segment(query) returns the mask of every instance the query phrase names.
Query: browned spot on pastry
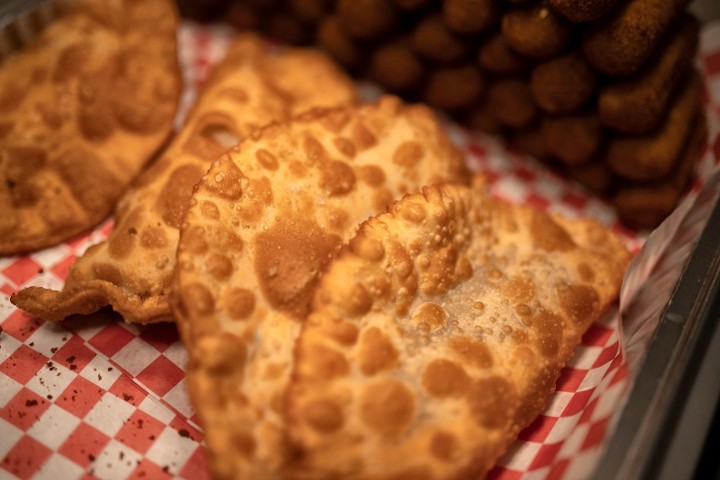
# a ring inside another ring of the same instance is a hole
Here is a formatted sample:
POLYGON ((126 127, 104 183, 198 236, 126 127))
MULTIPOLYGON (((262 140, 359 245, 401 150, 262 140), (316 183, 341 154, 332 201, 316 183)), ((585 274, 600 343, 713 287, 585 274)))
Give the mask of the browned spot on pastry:
POLYGON ((592 282, 595 277, 595 272, 588 264, 584 262, 580 262, 577 267, 577 270, 581 280, 587 282, 592 282))
POLYGON ((203 185, 210 194, 231 200, 237 200, 242 196, 241 180, 245 178, 240 170, 227 156, 221 157, 222 167, 214 171, 203 177, 203 185))
POLYGON ((256 151, 255 156, 257 160, 265 169, 273 171, 277 170, 279 164, 276 156, 267 150, 261 148, 256 151))
POLYGON ((204 227, 196 226, 192 226, 183 234, 183 241, 181 247, 194 254, 204 254, 208 249, 208 245, 205 239, 205 231, 204 227))
POLYGON ((249 459, 253 459, 257 446, 252 433, 243 431, 238 431, 232 433, 232 442, 234 450, 236 450, 243 456, 249 459))
POLYGON ((80 100, 78 108, 77 120, 79 129, 82 136, 90 142, 102 142, 111 136, 115 129, 115 120, 110 105, 101 98, 104 89, 108 89, 111 87, 104 83, 104 80, 88 77, 81 79, 78 91, 79 91, 80 100))
POLYGON ((386 298, 389 296, 391 288, 391 282, 387 273, 383 270, 378 269, 368 273, 365 284, 370 294, 377 299, 382 298, 386 298))
POLYGON ((593 287, 582 285, 571 285, 567 286, 561 286, 557 288, 557 292, 560 305, 564 312, 575 322, 579 324, 583 324, 596 313, 597 306, 599 305, 599 297, 597 292, 593 287))
POLYGON ((41 192, 39 187, 31 180, 36 174, 42 168, 47 164, 45 151, 39 148, 31 146, 10 146, 0 151, 0 165, 5 164, 5 183, 9 188, 14 204, 19 206, 24 205, 32 205, 36 203, 40 197, 41 192))
POLYGON ((426 466, 410 466, 412 467, 405 468, 399 471, 379 476, 373 476, 373 480, 431 480, 434 478, 426 466))
POLYGON ((426 333, 431 331, 440 329, 445 325, 447 318, 447 314, 441 306, 435 303, 424 303, 418 307, 418 308, 412 319, 413 322, 418 330, 426 333))
POLYGON ((383 259, 385 254, 385 250, 381 242, 365 235, 359 234, 349 241, 349 245, 352 252, 360 258, 373 262, 377 262, 383 259))
POLYGON ((470 279, 473 275, 473 269, 472 264, 468 258, 463 256, 459 258, 456 267, 454 281, 458 282, 470 279))
POLYGON ((290 160, 289 164, 289 169, 292 175, 297 178, 301 178, 307 175, 308 167, 303 163, 297 160, 290 160))
POLYGON ((326 326, 324 330, 327 335, 343 346, 353 346, 357 340, 358 334, 358 328, 352 323, 345 321, 334 322, 326 326))
POLYGON ((135 246, 138 232, 135 226, 141 222, 143 212, 141 207, 135 207, 116 227, 116 231, 111 237, 108 244, 108 253, 110 257, 118 260, 125 259, 131 253, 135 246))
POLYGON ((480 368, 490 368, 493 364, 493 357, 491 352, 482 340, 474 339, 470 337, 454 337, 449 340, 449 345, 457 355, 461 358, 463 362, 480 368))
POLYGON ((569 234, 547 214, 538 210, 533 210, 530 231, 534 244, 539 248, 548 251, 567 251, 576 247, 576 246, 569 234))
POLYGON ((435 457, 445 461, 452 461, 456 459, 459 452, 460 446, 459 442, 455 436, 450 433, 442 431, 439 431, 433 435, 430 441, 429 450, 431 454, 435 457))
POLYGON ((332 132, 337 133, 339 132, 350 122, 352 115, 350 111, 346 109, 338 109, 327 112, 320 120, 323 127, 332 132))
POLYGON ((90 211, 109 211, 120 192, 122 186, 112 173, 105 168, 100 158, 93 152, 80 147, 72 147, 59 155, 55 160, 55 164, 60 174, 72 191, 73 195, 90 211), (98 193, 97 185, 102 185, 102 193, 98 193), (88 169, 86 165, 92 165, 92 169, 88 169))
POLYGON ((415 141, 408 141, 401 144, 394 153, 393 158, 393 162, 407 168, 411 168, 421 160, 424 154, 424 150, 421 144, 415 141))
POLYGON ((15 125, 15 123, 11 121, 0 121, 0 140, 2 140, 6 138, 12 131, 15 125))
POLYGON ((373 298, 365 287, 360 283, 356 283, 351 287, 343 289, 344 300, 342 303, 343 313, 351 317, 356 317, 365 314, 372 308, 373 302, 373 298))
POLYGON ((219 218, 219 212, 218 208, 215 203, 210 201, 205 200, 200 203, 200 212, 205 218, 215 220, 219 218))
POLYGON ((322 433, 328 433, 336 430, 342 426, 344 422, 344 416, 341 408, 335 403, 327 399, 317 399, 304 406, 302 413, 306 422, 315 430, 322 433))
POLYGON ((314 137, 309 136, 304 139, 303 148, 305 153, 309 164, 314 164, 322 161, 326 159, 327 154, 324 148, 320 142, 314 137))
POLYGON ((94 275, 96 279, 103 280, 115 284, 122 284, 122 274, 118 268, 108 263, 98 263, 93 266, 94 275))
POLYGON ((558 352, 563 333, 563 322, 561 318, 554 314, 547 312, 542 312, 533 318, 532 323, 536 333, 536 340, 537 346, 541 354, 546 357, 552 358, 556 356, 558 352))
POLYGON ((235 335, 227 332, 216 334, 219 326, 214 316, 206 316, 201 323, 191 325, 197 341, 197 357, 202 359, 200 367, 214 374, 223 376, 234 381, 241 381, 243 373, 247 347, 244 341, 235 335))
POLYGON ((392 242, 390 246, 389 263, 393 271, 393 273, 401 279, 405 279, 413 273, 414 269, 413 261, 408 251, 398 242, 392 242))
POLYGON ((243 320, 250 317, 255 307, 256 301, 255 294, 250 290, 242 288, 231 287, 224 296, 225 309, 230 317, 235 320, 243 320))
POLYGON ((215 307, 215 301, 211 292, 203 285, 199 283, 191 283, 182 288, 182 300, 188 311, 196 315, 206 315, 212 313, 215 307))
POLYGON ((156 205, 164 222, 170 227, 179 228, 190 201, 193 187, 201 177, 203 172, 198 166, 190 164, 184 164, 174 170, 165 184, 157 198, 156 205))
POLYGON ((331 348, 317 344, 307 346, 306 354, 308 355, 309 374, 312 379, 316 379, 323 382, 329 381, 337 377, 341 377, 347 375, 349 371, 349 365, 343 354, 331 348))
POLYGON ((53 81, 60 82, 69 80, 81 73, 86 62, 92 50, 90 43, 76 43, 65 48, 59 55, 53 76, 53 81))
POLYGON ((153 249, 157 249, 164 248, 168 243, 167 235, 162 227, 154 226, 146 226, 142 231, 140 238, 140 243, 144 248, 153 249))
POLYGON ((392 342, 384 332, 377 327, 370 327, 361 336, 359 348, 359 362, 361 371, 366 375, 371 376, 383 370, 393 368, 396 364, 398 357, 398 353, 392 342))
POLYGON ((346 156, 351 159, 356 156, 356 152, 355 145, 348 139, 344 137, 336 137, 333 141, 334 145, 340 152, 346 156))
POLYGON ((401 217, 409 222, 413 223, 418 224, 424 220, 427 214, 425 207, 421 203, 417 202, 405 202, 402 206, 398 205, 398 209, 401 217))
POLYGON ((364 165, 357 168, 355 172, 359 180, 373 187, 376 187, 383 184, 385 181, 386 177, 385 173, 383 169, 376 165, 364 165))
POLYGON ((205 260, 205 264, 207 271, 215 280, 222 281, 229 279, 233 271, 233 265, 231 259, 221 253, 215 252, 208 255, 205 260))
POLYGON ((410 389, 401 381, 390 379, 384 379, 371 384, 365 389, 362 395, 360 407, 360 416, 362 421, 375 432, 382 435, 391 435, 400 433, 410 422, 415 414, 415 398, 410 389))
POLYGON ((266 176, 259 179, 252 178, 247 182, 247 186, 244 192, 245 202, 243 208, 238 211, 239 216, 246 220, 251 221, 259 219, 266 207, 272 204, 273 195, 270 181, 266 176))
POLYGON ((341 244, 340 237, 324 232, 316 223, 300 217, 288 218, 265 231, 258 233, 256 237, 256 259, 255 266, 262 292, 272 306, 301 318, 306 313, 311 290, 317 281, 323 267, 341 244), (303 255, 297 255, 297 250, 300 245, 303 250, 303 255))
POLYGON ((374 134, 363 124, 358 122, 352 128, 351 136, 351 140, 358 150, 362 151, 369 148, 373 146, 378 142, 374 134))
POLYGON ((330 196, 341 195, 347 194, 352 190, 355 183, 355 175, 352 168, 344 162, 335 160, 329 163, 322 170, 321 187, 325 189, 330 196))
POLYGON ((482 426, 493 429, 503 427, 511 419, 514 412, 517 399, 513 386, 504 378, 497 376, 492 376, 478 380, 472 385, 467 395, 471 411, 477 422, 482 426))
POLYGON ((532 314, 532 310, 527 304, 523 303, 519 303, 514 306, 515 313, 519 316, 522 317, 527 317, 532 314))
POLYGON ((4 113, 8 113, 12 111, 20 105, 28 91, 28 88, 22 86, 18 81, 5 83, 3 86, 3 91, 0 92, 0 112, 4 113))
MULTIPOLYGON (((281 377, 281 376, 286 369, 284 365, 280 363, 270 362, 265 368, 264 378, 270 380, 275 380, 281 377)), ((282 407, 283 398, 278 398, 278 396, 274 396, 272 402, 274 404, 279 401, 280 403, 280 407, 282 407)), ((274 405, 273 408, 275 409, 274 405)))
POLYGON ((531 280, 522 278, 522 277, 513 276, 509 278, 507 282, 502 287, 503 295, 508 298, 511 302, 528 303, 532 302, 532 300, 536 298, 536 289, 531 280))
POLYGON ((447 245, 436 252, 428 260, 424 273, 421 277, 421 290, 424 294, 433 296, 437 295, 441 295, 448 291, 454 276, 456 263, 458 255, 457 249, 452 245, 447 245))
POLYGON ((423 385, 430 395, 438 397, 459 396, 466 392, 470 386, 471 380, 462 367, 455 362, 445 359, 437 359, 430 362, 425 369, 422 378, 423 385))
MULTIPOLYGON (((37 110, 43 121, 50 129, 55 130, 59 129, 64 123, 66 119, 61 110, 59 105, 54 104, 46 105, 38 105, 37 110)), ((2 138, 1 134, 0 138, 2 138)))

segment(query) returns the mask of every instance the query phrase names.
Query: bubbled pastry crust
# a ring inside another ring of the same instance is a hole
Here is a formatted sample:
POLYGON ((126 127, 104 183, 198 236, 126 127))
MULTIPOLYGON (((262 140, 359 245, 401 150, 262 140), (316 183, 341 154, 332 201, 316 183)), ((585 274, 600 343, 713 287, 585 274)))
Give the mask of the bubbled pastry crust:
POLYGON ((291 371, 294 345, 320 274, 343 243, 353 236, 359 223, 386 209, 392 200, 426 185, 446 181, 466 181, 469 177, 460 152, 452 145, 429 109, 421 106, 405 106, 395 97, 382 97, 377 103, 313 111, 254 132, 247 140, 214 162, 194 193, 181 231, 172 306, 190 356, 188 376, 190 393, 204 427, 216 478, 276 478, 291 457, 284 439, 283 394, 291 371))
POLYGON ((586 329, 615 301, 630 254, 616 236, 592 221, 573 221, 491 199, 478 188, 445 185, 424 188, 421 194, 406 196, 385 213, 367 221, 328 268, 315 293, 314 304, 297 343, 295 369, 287 394, 289 438, 295 461, 285 473, 288 478, 318 479, 337 478, 369 479, 373 478, 474 479, 483 477, 517 434, 541 412, 560 372, 586 329))
POLYGON ((173 1, 124 0, 111 2, 100 0, 79 0, 62 16, 48 26, 34 43, 0 64, 0 256, 52 246, 94 226, 109 215, 126 187, 165 142, 171 132, 181 89, 181 77, 176 50, 177 11, 173 1))
MULTIPOLYGON (((355 87, 323 54, 301 49, 285 49, 271 53, 259 37, 245 33, 232 43, 225 58, 212 72, 183 128, 157 161, 141 175, 133 186, 122 198, 116 211, 116 224, 108 240, 93 247, 73 265, 61 292, 38 287, 26 288, 12 297, 14 303, 34 315, 47 320, 61 320, 70 314, 91 312, 110 304, 127 322, 148 323, 172 320, 168 299, 170 293, 180 226, 193 189, 213 161, 256 128, 276 120, 284 120, 313 106, 332 106, 355 101, 355 87)), ((209 259, 218 275, 224 268, 223 262, 214 257, 209 259)), ((204 214, 217 215, 212 205, 203 203, 204 214)))

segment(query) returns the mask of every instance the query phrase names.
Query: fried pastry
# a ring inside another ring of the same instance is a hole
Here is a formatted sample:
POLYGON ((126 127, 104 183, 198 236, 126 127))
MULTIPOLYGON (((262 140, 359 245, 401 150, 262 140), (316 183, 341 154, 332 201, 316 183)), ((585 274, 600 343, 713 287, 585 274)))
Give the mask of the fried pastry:
POLYGON ((111 213, 123 191, 168 138, 171 132, 181 89, 181 77, 176 54, 176 33, 178 17, 174 3, 168 0, 149 2, 130 0, 109 3, 99 0, 78 0, 69 11, 52 23, 30 47, 5 60, 0 67, 0 255, 7 255, 54 245, 96 225, 111 213))
POLYGON ((116 212, 116 225, 108 240, 92 247, 72 266, 62 292, 36 287, 29 287, 12 296, 13 303, 31 314, 47 320, 61 320, 70 314, 91 312, 109 304, 129 322, 147 323, 172 320, 168 302, 180 225, 194 186, 216 158, 254 130, 275 120, 285 120, 314 106, 333 106, 355 100, 354 86, 324 55, 307 50, 289 49, 271 55, 258 37, 246 34, 232 44, 226 57, 212 73, 198 103, 190 113, 184 128, 158 161, 144 173, 123 198, 116 212))
POLYGON ((463 186, 434 186, 396 202, 389 211, 368 221, 331 264, 318 287, 311 312, 298 339, 293 377, 287 396, 289 434, 295 457, 287 478, 410 478, 417 479, 482 478, 518 433, 542 411, 563 365, 569 360, 586 329, 616 300, 630 254, 615 235, 591 220, 573 221, 497 201, 463 186))
POLYGON ((292 349, 321 272, 342 244, 354 235, 358 223, 383 210, 398 196, 437 182, 466 180, 468 176, 461 153, 452 145, 429 109, 422 106, 405 107, 395 97, 382 97, 379 103, 306 113, 289 123, 274 124, 259 131, 214 163, 195 191, 181 231, 172 304, 189 355, 188 375, 191 397, 203 424, 216 478, 272 478, 290 458, 282 433, 281 403, 292 365, 292 349))

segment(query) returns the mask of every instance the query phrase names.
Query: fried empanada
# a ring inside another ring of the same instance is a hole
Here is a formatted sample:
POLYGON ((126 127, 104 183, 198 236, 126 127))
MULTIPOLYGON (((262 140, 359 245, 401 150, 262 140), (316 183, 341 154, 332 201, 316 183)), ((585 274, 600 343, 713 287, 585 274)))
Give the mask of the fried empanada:
MULTIPOLYGON (((204 427, 217 478, 273 478, 289 459, 283 440, 282 397, 292 365, 294 343, 323 268, 364 219, 383 210, 399 195, 419 190, 422 185, 446 181, 466 181, 469 177, 461 153, 453 146, 428 107, 403 105, 396 97, 383 97, 376 103, 307 113, 288 123, 279 123, 262 129, 215 162, 195 191, 181 231, 172 305, 190 357, 188 375, 190 394, 204 427)), ((381 290, 390 285, 378 282, 374 287, 381 290)))
POLYGON ((108 240, 92 247, 72 266, 62 292, 30 286, 14 295, 11 300, 22 309, 43 319, 60 320, 74 313, 89 313, 109 304, 129 322, 147 323, 172 320, 168 303, 180 226, 194 186, 210 166, 211 162, 254 130, 275 120, 285 120, 313 106, 333 106, 355 101, 355 88, 352 82, 323 55, 309 50, 291 49, 270 52, 261 38, 248 34, 234 41, 226 57, 214 70, 182 130, 156 163, 144 173, 122 199, 116 212, 116 225, 108 240))
POLYGON ((52 246, 97 224, 110 214, 124 190, 167 139, 171 132, 181 90, 181 77, 176 51, 177 12, 173 1, 167 0, 148 1, 134 0, 107 2, 100 0, 78 0, 70 10, 51 24, 32 45, 0 63, 0 256, 52 246))
POLYGON ((616 236, 590 220, 573 221, 493 200, 479 191, 460 186, 434 186, 400 200, 386 213, 369 220, 329 266, 316 291, 313 307, 298 339, 293 380, 287 394, 289 413, 286 421, 294 462, 284 473, 286 478, 321 479, 354 478, 481 479, 517 434, 541 412, 563 365, 568 361, 585 331, 616 299, 630 254, 616 236))

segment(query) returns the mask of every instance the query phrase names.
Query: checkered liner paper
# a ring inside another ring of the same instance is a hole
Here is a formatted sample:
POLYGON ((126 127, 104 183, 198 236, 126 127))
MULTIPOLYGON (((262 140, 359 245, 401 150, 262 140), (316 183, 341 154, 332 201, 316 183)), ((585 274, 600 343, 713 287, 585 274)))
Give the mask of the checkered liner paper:
MULTIPOLYGON (((8 295, 27 285, 39 285, 59 289, 72 263, 89 246, 107 237, 113 222, 109 220, 91 232, 59 246, 24 256, 0 259, 0 478, 101 478, 105 479, 178 477, 192 479, 209 478, 207 455, 201 430, 187 395, 184 370, 187 356, 173 324, 159 324, 143 327, 125 324, 116 314, 106 311, 83 317, 74 317, 60 324, 30 318, 10 304, 8 295)), ((631 379, 620 345, 619 316, 616 309, 590 328, 571 362, 563 371, 545 412, 526 428, 489 476, 495 479, 583 478, 590 474, 609 435, 612 414, 618 410, 631 379)), ((575 217, 592 217, 615 229, 635 253, 644 243, 646 235, 621 228, 610 206, 530 159, 508 149, 497 139, 468 133, 448 123, 450 136, 464 149, 469 165, 487 175, 493 196, 575 217)), ((185 24, 180 31, 179 41, 187 88, 182 103, 187 109, 212 65, 220 59, 234 32, 228 29, 185 24)), ((704 26, 698 65, 706 73, 707 109, 712 132, 693 191, 718 167, 720 144, 717 119, 720 115, 720 22, 704 26)))

